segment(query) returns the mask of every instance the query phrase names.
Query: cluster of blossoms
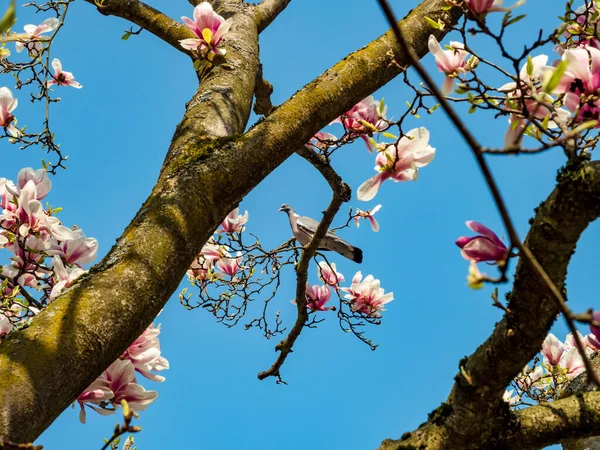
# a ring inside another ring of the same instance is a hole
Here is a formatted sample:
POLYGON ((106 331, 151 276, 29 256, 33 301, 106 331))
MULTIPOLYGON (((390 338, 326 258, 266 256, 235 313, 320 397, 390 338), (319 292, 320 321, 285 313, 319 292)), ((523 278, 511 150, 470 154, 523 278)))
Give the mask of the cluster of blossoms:
MULTIPOLYGON (((378 102, 370 95, 331 123, 341 123, 345 130, 344 138, 338 139, 333 135, 325 132, 319 132, 306 144, 309 148, 313 147, 325 153, 330 148, 337 147, 359 138, 363 139, 370 153, 377 152, 375 169, 378 173, 364 182, 358 189, 357 198, 362 201, 369 201, 374 198, 383 182, 390 179, 396 182, 417 181, 418 169, 428 165, 434 158, 436 149, 429 145, 429 131, 423 127, 412 129, 399 139, 390 133, 385 132, 391 124, 386 117, 387 109, 382 100, 378 102), (372 136, 380 133, 389 138, 397 138, 396 142, 392 143, 377 142, 372 136)), ((368 215, 359 214, 355 217, 369 218, 368 215)), ((375 231, 376 226, 371 222, 375 231)))
POLYGON ((97 378, 76 400, 80 406, 80 421, 85 424, 86 418, 85 406, 103 415, 113 414, 119 407, 122 400, 126 401, 134 412, 145 410, 158 396, 157 391, 147 390, 138 383, 135 376, 135 371, 153 381, 162 382, 166 378, 155 373, 169 368, 169 362, 161 355, 160 344, 158 338, 160 331, 160 324, 157 328, 152 323, 137 340, 133 342, 122 355, 97 378))
MULTIPOLYGON (((24 325, 87 271, 82 267, 91 263, 97 258, 98 244, 96 239, 86 237, 81 229, 65 227, 55 215, 62 209, 44 208, 41 201, 49 194, 52 184, 45 169, 24 168, 18 174, 16 182, 0 177, 0 246, 12 254, 10 263, 3 266, 0 274, 2 305, 0 309, 0 340, 12 331, 24 325)), ((100 413, 111 413, 122 399, 126 399, 134 410, 142 410, 156 398, 156 392, 148 391, 136 383, 134 375, 135 370, 151 380, 160 381, 165 379, 153 372, 168 368, 168 362, 161 356, 158 339, 159 329, 151 326, 128 348, 126 352, 99 377, 77 400, 82 406, 81 421, 85 420, 84 403, 100 413)))
MULTIPOLYGON (((239 250, 234 256, 230 254, 230 249, 225 245, 217 243, 212 237, 204 246, 196 259, 194 260, 187 273, 191 282, 199 282, 203 287, 208 282, 218 279, 228 279, 235 282, 235 277, 242 267, 242 254, 239 250)), ((242 215, 239 214, 239 207, 230 212, 221 225, 217 233, 234 234, 239 234, 243 232, 249 216, 247 211, 242 215)))
POLYGON ((202 57, 211 61, 217 56, 225 56, 226 50, 219 46, 223 38, 229 30, 232 22, 231 18, 226 20, 215 12, 209 2, 202 2, 195 7, 193 11, 193 20, 185 16, 181 19, 187 27, 194 33, 196 37, 184 39, 179 41, 181 45, 184 49, 196 52, 202 57))
POLYGON ((504 263, 509 255, 509 250, 494 232, 481 223, 473 221, 466 221, 467 227, 479 234, 473 237, 462 236, 457 239, 455 243, 461 250, 461 255, 471 263, 468 279, 469 286, 473 288, 480 288, 483 286, 482 281, 485 275, 480 273, 475 263, 484 262, 492 264, 504 263))
MULTIPOLYGON (((562 343, 554 334, 550 333, 543 342, 541 354, 534 359, 532 365, 526 365, 522 371, 511 384, 512 389, 507 389, 503 398, 512 406, 527 404, 529 399, 539 403, 557 398, 562 388, 574 378, 585 371, 585 367, 582 356, 579 352, 573 335, 570 332, 562 343)), ((578 336, 583 345, 587 358, 600 350, 600 330, 594 327, 590 327, 592 333, 584 336, 578 332, 578 336)), ((593 318, 598 319, 599 313, 595 313, 593 318)))
MULTIPOLYGON (((24 26, 24 33, 20 34, 16 33, 10 37, 16 39, 15 46, 18 54, 26 48, 30 57, 35 59, 39 57, 44 48, 44 44, 50 40, 50 36, 44 35, 55 30, 59 25, 59 20, 55 18, 48 18, 38 25, 28 24, 24 26)), ((0 126, 14 138, 18 138, 23 135, 23 131, 16 127, 17 121, 13 113, 19 102, 8 87, 0 87, 0 126)), ((74 76, 71 72, 63 71, 62 64, 59 59, 55 58, 51 61, 54 72, 52 75, 47 68, 43 71, 49 78, 43 87, 46 90, 53 86, 69 86, 80 89, 82 85, 76 81, 74 76)), ((4 46, 0 52, 0 59, 7 59, 12 53, 4 46)))
POLYGON ((343 298, 347 299, 351 310, 356 313, 373 318, 381 317, 381 312, 385 311, 384 305, 393 300, 393 293, 385 293, 384 289, 380 287, 380 281, 369 275, 363 279, 360 271, 355 274, 350 287, 340 287, 340 283, 345 281, 344 275, 337 271, 336 264, 324 261, 320 261, 318 265, 318 276, 324 285, 311 285, 307 282, 306 289, 306 295, 307 307, 312 311, 322 311, 335 310, 335 306, 326 306, 331 297, 331 289, 335 290, 339 295, 339 291, 347 293, 343 298))

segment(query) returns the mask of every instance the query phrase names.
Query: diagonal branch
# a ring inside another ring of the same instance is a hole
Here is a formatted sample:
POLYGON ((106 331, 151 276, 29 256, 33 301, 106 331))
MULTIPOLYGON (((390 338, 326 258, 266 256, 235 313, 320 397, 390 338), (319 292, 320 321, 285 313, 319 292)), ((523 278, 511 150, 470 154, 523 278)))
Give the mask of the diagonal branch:
MULTIPOLYGON (((115 245, 101 262, 37 316, 29 328, 10 334, 2 343, 0 351, 0 438, 30 443, 107 367, 142 333, 174 292, 193 259, 223 219, 243 197, 321 128, 405 70, 409 60, 396 44, 390 31, 348 56, 297 93, 241 137, 249 116, 258 62, 258 39, 254 16, 245 5, 234 17, 227 41, 227 68, 216 65, 202 81, 175 133, 157 183, 150 196, 115 245)), ((427 41, 430 31, 423 17, 440 18, 455 23, 462 13, 455 8, 445 12, 446 0, 425 0, 401 22, 407 38, 420 56, 427 54, 427 41)), ((445 34, 436 30, 439 39, 445 34)))
POLYGON ((166 42, 181 52, 191 55, 191 53, 183 48, 179 43, 180 40, 193 37, 191 32, 182 24, 174 20, 151 6, 144 3, 138 0, 104 0, 100 6, 93 0, 84 0, 97 7, 98 11, 102 14, 107 15, 117 16, 127 20, 150 32, 162 40, 166 42))
POLYGON ((291 1, 292 0, 263 0, 255 7, 256 21, 259 34, 270 25, 280 13, 284 11, 291 1))
POLYGON ((349 201, 351 197, 351 191, 349 187, 322 156, 307 147, 301 147, 296 152, 314 166, 326 179, 332 190, 332 199, 322 218, 316 231, 308 245, 304 248, 299 263, 296 268, 297 278, 296 294, 297 318, 288 336, 275 346, 275 350, 280 352, 274 364, 268 369, 258 374, 258 378, 262 380, 271 376, 277 377, 281 381, 280 369, 287 357, 292 351, 295 342, 301 333, 309 318, 306 300, 306 292, 307 274, 311 259, 315 256, 321 241, 329 229, 334 218, 343 203, 349 201))
POLYGON ((516 424, 511 431, 509 436, 504 444, 507 449, 516 448, 524 450, 531 450, 543 448, 570 438, 582 438, 600 434, 600 392, 589 392, 575 395, 549 403, 542 404, 521 410, 516 413, 516 424))

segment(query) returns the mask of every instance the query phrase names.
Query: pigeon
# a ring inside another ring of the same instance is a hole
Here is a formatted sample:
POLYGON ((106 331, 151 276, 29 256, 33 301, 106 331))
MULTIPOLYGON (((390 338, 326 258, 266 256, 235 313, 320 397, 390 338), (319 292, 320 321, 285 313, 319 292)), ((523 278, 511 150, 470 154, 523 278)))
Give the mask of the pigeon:
MULTIPOLYGON (((317 229, 319 223, 312 218, 298 215, 291 206, 287 204, 283 204, 279 210, 287 213, 294 236, 299 243, 306 246, 309 243, 317 229)), ((336 252, 345 257, 359 264, 363 261, 363 253, 361 249, 353 246, 339 237, 333 231, 327 231, 325 237, 321 240, 319 250, 330 250, 336 252)))

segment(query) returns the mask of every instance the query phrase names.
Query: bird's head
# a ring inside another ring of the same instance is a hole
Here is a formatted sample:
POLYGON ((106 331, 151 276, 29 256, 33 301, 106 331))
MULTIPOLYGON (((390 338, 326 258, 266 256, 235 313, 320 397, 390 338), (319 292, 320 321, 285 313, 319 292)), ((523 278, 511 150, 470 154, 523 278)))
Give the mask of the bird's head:
POLYGON ((286 203, 282 205, 281 206, 278 211, 279 212, 284 212, 288 213, 291 211, 293 211, 291 206, 288 204, 286 203))

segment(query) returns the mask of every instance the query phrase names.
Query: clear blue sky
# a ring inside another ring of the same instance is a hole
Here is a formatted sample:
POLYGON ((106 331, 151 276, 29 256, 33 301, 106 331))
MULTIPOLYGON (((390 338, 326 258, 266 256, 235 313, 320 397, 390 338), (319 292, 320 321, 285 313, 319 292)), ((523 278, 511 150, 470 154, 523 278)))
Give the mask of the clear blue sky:
MULTIPOLYGON (((358 268, 381 279, 383 288, 396 294, 380 327, 371 327, 367 332, 380 346, 374 353, 354 337, 341 332, 333 314, 316 330, 305 330, 282 371, 289 386, 277 385, 274 380, 258 381, 256 375, 273 363, 275 342, 264 340, 258 331, 223 328, 205 310, 184 311, 175 295, 156 322, 162 323, 161 347, 171 366, 162 385, 144 380, 145 388, 158 390, 159 396, 137 423, 145 429, 135 437, 140 450, 257 448, 263 450, 340 448, 361 450, 375 448, 386 437, 397 437, 419 425, 448 396, 460 357, 471 353, 489 334, 502 312, 490 306, 490 288, 471 292, 464 283, 468 267, 453 242, 466 233, 465 220, 480 220, 504 236, 502 225, 470 152, 439 110, 432 116, 410 122, 431 129, 431 145, 437 149, 436 159, 421 172, 418 183, 385 183, 374 201, 364 204, 350 203, 363 209, 382 203, 378 217, 382 231, 375 235, 367 225, 343 231, 343 236, 365 251, 361 267, 340 258, 335 261, 348 280, 358 268)), ((52 122, 59 141, 70 158, 67 169, 53 179, 54 188, 47 201, 66 209, 60 215, 66 225, 76 224, 100 241, 101 256, 110 248, 149 193, 155 181, 172 134, 197 83, 189 59, 146 32, 122 42, 126 21, 98 14, 90 4, 75 1, 66 25, 54 47, 54 53, 84 86, 80 91, 64 87, 59 92, 64 101, 53 107, 52 122)), ((388 30, 375 1, 339 1, 296 0, 261 37, 261 57, 267 79, 275 86, 274 103, 280 103, 339 59, 388 30)), ((317 217, 327 204, 328 188, 311 166, 293 156, 246 198, 240 207, 251 212, 247 230, 263 237, 264 244, 276 245, 291 236, 287 220, 277 209, 284 202, 292 204, 301 214, 317 217)), ((534 207, 550 193, 563 157, 558 151, 532 157, 497 157, 490 160, 520 233, 524 236, 534 207)), ((119 416, 103 417, 89 412, 87 425, 78 423, 78 409, 68 409, 37 441, 48 449, 100 449, 103 437, 108 437, 119 416)), ((600 231, 597 223, 585 232, 568 273, 569 298, 575 311, 597 305, 596 252, 600 231)), ((554 26, 556 16, 563 12, 561 3, 532 0, 520 10, 535 16, 515 26, 509 44, 515 50, 534 37, 538 25, 554 26)), ((361 141, 338 152, 334 165, 354 189, 373 174, 374 162, 361 141)), ((43 152, 33 149, 22 152, 4 141, 0 143, 4 157, 0 176, 15 178, 20 167, 39 167, 43 152)), ((486 145, 500 146, 508 122, 477 114, 465 118, 486 145)), ((385 97, 393 117, 402 115, 409 94, 399 78, 375 94, 376 98, 385 97)), ((288 276, 275 301, 288 325, 293 319, 294 279, 288 276)), ((148 2, 176 18, 193 13, 186 0, 148 2)), ((36 111, 23 98, 16 112, 20 123, 35 129, 36 111)), ((400 16, 418 4, 416 0, 392 2, 400 16)), ((41 21, 45 16, 20 15, 17 27, 41 21)), ((492 58, 497 53, 485 39, 475 47, 492 58)), ((566 330, 560 321, 554 331, 562 340, 566 330)), ((12 88, 12 80, 6 76, 1 83, 12 88)), ((429 55, 425 65, 436 70, 429 55)))

